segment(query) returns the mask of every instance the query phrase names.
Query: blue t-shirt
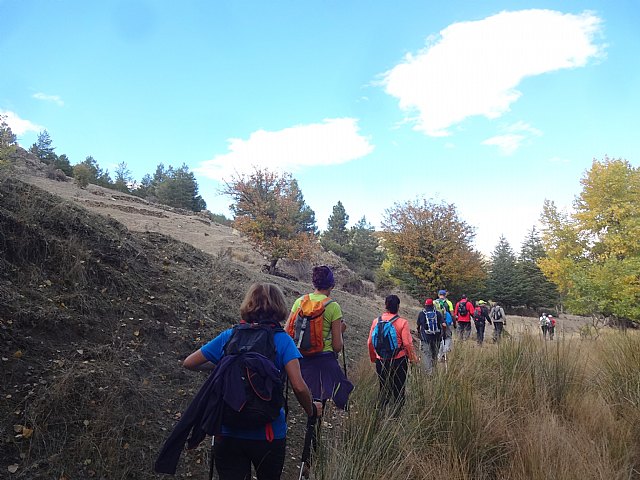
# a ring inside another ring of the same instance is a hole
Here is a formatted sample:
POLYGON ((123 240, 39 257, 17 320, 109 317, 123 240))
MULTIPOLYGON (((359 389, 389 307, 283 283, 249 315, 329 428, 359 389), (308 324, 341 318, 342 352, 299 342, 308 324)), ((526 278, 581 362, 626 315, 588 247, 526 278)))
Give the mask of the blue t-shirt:
MULTIPOLYGON (((302 357, 293 340, 286 332, 277 332, 274 336, 274 342, 276 350, 275 366, 282 372, 286 364, 293 359, 297 359, 302 357)), ((216 365, 224 355, 224 347, 232 335, 232 328, 224 331, 201 348, 203 356, 216 365)), ((222 435, 237 438, 255 440, 266 440, 265 428, 261 427, 254 429, 229 428, 223 425, 222 428, 222 435)), ((279 418, 272 422, 272 427, 275 439, 282 439, 286 437, 287 429, 284 410, 282 407, 279 418)))

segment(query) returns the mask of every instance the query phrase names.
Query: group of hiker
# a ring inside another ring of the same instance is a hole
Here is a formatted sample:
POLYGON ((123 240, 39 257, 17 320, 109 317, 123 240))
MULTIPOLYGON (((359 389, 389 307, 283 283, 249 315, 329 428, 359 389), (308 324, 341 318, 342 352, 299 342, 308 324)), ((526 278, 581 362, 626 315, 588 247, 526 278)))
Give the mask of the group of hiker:
MULTIPOLYGON (((308 472, 311 448, 315 448, 320 422, 316 423, 330 398, 339 409, 346 409, 348 397, 354 387, 348 379, 342 334, 347 328, 340 305, 330 297, 335 281, 332 270, 325 265, 314 267, 312 273, 313 292, 299 297, 289 310, 280 287, 269 283, 256 283, 250 287, 240 307, 240 321, 189 355, 182 363, 186 369, 212 371, 183 414, 163 446, 155 464, 155 472, 174 474, 185 442, 189 450, 197 447, 207 434, 213 437, 210 475, 212 479, 214 466, 221 480, 250 480, 252 464, 258 480, 279 479, 284 466, 288 408, 287 399, 289 386, 308 417, 306 434, 300 468, 300 479, 308 472), (342 351, 343 367, 337 362, 342 351)), ((474 305, 464 294, 454 307, 445 290, 439 290, 437 298, 427 298, 417 318, 417 333, 423 365, 426 371, 431 372, 439 361, 445 362, 453 342, 453 333, 457 328, 459 340, 468 340, 474 321, 477 343, 482 346, 486 322, 494 325, 494 341, 500 340, 506 320, 502 307, 479 300, 474 305)), ((409 363, 418 363, 409 321, 398 314, 401 301, 396 294, 385 297, 385 311, 373 320, 367 342, 370 359, 374 363, 379 381, 379 403, 381 407, 391 406, 396 413, 403 405, 409 363)))
MULTIPOLYGON (((453 333, 457 328, 459 340, 469 339, 473 320, 478 345, 483 345, 486 322, 494 325, 493 342, 500 341, 506 322, 506 316, 503 308, 496 302, 491 308, 482 300, 478 300, 475 305, 464 294, 455 306, 447 298, 447 290, 439 290, 437 299, 427 298, 424 303, 424 308, 419 312, 417 320, 417 335, 419 340, 422 363, 426 372, 431 373, 438 362, 446 362, 447 353, 452 349, 453 333)), ((408 362, 417 363, 409 322, 398 314, 400 299, 395 295, 389 295, 385 300, 385 312, 372 322, 368 339, 368 349, 371 362, 375 364, 380 387, 379 402, 381 407, 386 407, 392 400, 395 409, 400 408, 404 402, 408 362)))
POLYGON ((547 314, 543 312, 539 319, 539 321, 543 337, 545 340, 548 338, 553 341, 554 337, 556 324, 556 320, 551 314, 547 314))

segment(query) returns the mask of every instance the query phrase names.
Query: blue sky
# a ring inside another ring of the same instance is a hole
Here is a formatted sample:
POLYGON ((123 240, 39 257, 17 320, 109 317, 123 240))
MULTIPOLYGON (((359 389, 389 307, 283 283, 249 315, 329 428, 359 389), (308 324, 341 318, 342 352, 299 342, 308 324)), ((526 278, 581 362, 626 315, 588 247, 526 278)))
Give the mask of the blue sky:
POLYGON ((537 222, 545 197, 566 208, 580 189, 579 180, 594 158, 621 157, 638 166, 640 94, 640 3, 636 0, 604 1, 461 1, 441 2, 411 1, 144 1, 0 0, 0 107, 24 147, 32 145, 41 129, 48 129, 58 154, 66 153, 73 165, 90 155, 111 171, 124 160, 137 180, 160 164, 179 166, 184 162, 196 173, 201 192, 211 211, 228 214, 229 198, 219 194, 220 180, 258 165, 292 172, 323 229, 335 203, 342 201, 353 224, 364 215, 376 228, 392 205, 423 196, 456 204, 460 217, 476 228, 476 248, 490 254, 502 233, 517 251, 525 234, 537 222))

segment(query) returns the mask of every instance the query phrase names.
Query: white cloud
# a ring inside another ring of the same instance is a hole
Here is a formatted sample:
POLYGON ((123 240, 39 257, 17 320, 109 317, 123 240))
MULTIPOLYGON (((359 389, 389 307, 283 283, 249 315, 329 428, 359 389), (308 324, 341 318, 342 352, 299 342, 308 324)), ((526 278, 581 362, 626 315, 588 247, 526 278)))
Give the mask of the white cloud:
POLYGON ((519 121, 506 127, 505 126, 505 130, 509 132, 525 132, 535 136, 542 136, 542 131, 532 126, 527 123, 522 121, 519 121))
POLYGON ((577 15, 548 10, 524 10, 512 12, 503 12, 478 21, 463 22, 450 25, 440 32, 439 38, 428 40, 429 45, 414 55, 409 53, 402 62, 384 74, 382 82, 386 92, 399 100, 399 105, 409 116, 417 115, 414 128, 431 136, 446 136, 450 127, 471 116, 484 116, 490 119, 496 118, 509 111, 510 105, 522 95, 516 88, 524 78, 561 69, 585 66, 589 60, 603 54, 604 46, 595 44, 595 38, 601 29, 601 19, 589 11, 577 15))
POLYGON ((38 132, 45 129, 43 127, 33 123, 28 120, 23 119, 19 117, 16 113, 9 111, 0 111, 0 114, 6 116, 6 121, 9 126, 14 134, 18 136, 22 135, 27 132, 38 132))
POLYGON ((59 95, 50 95, 43 93, 39 92, 32 95, 33 98, 44 101, 52 102, 58 105, 59 106, 64 106, 64 102, 59 95))
POLYGON ((303 166, 342 164, 367 155, 373 151, 374 146, 369 143, 369 139, 359 134, 356 118, 337 118, 335 119, 326 119, 321 123, 296 126, 277 131, 258 130, 250 134, 248 140, 233 138, 228 140, 229 145, 227 153, 214 156, 211 160, 204 161, 195 171, 207 177, 220 180, 237 173, 245 173, 251 171, 255 166, 266 167, 275 170, 295 170, 303 166))
POLYGON ((492 137, 483 141, 482 145, 497 146, 504 155, 511 155, 528 139, 532 136, 542 136, 542 131, 522 121, 519 121, 502 129, 506 132, 506 133, 492 137))
POLYGON ((502 153, 506 155, 510 155, 514 153, 520 146, 523 141, 526 137, 520 134, 505 134, 492 137, 482 142, 483 145, 496 146, 500 149, 502 153))

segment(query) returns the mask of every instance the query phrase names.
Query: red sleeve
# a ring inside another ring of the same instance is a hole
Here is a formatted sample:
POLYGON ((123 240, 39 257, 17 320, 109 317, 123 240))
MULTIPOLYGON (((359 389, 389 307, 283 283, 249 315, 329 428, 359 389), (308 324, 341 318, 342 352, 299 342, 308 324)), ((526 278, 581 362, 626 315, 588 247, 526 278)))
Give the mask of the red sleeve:
POLYGON ((377 356, 375 352, 375 350, 372 343, 372 334, 375 327, 377 323, 377 319, 374 319, 371 326, 369 334, 367 343, 368 345, 368 350, 371 363, 375 363, 377 356))
POLYGON ((411 335, 408 321, 405 318, 401 328, 401 336, 404 348, 408 356, 410 361, 415 363, 417 360, 416 355, 414 351, 413 344, 413 339, 411 335))

